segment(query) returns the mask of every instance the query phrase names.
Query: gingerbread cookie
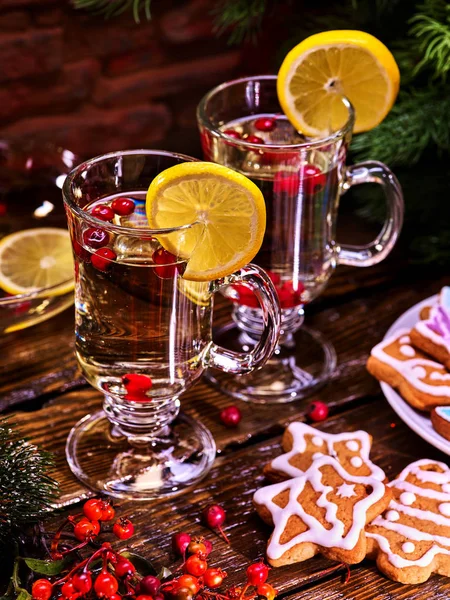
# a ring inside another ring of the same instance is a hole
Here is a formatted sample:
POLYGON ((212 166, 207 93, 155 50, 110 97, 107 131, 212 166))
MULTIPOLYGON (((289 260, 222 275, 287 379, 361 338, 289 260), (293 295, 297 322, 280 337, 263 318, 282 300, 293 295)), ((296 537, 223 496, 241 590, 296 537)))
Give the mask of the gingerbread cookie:
POLYGON ((433 409, 431 413, 431 421, 434 428, 438 433, 446 439, 450 441, 450 407, 440 406, 433 409))
POLYGON ((373 348, 367 364, 368 371, 379 380, 387 383, 399 391, 403 398, 415 408, 429 412, 434 406, 445 405, 450 405, 450 375, 442 365, 432 360, 411 345, 411 339, 408 330, 400 330, 392 337, 382 342, 373 348))
POLYGON ((445 463, 424 459, 413 463, 404 469, 396 480, 388 484, 394 495, 386 512, 376 518, 366 528, 366 535, 368 539, 368 557, 376 559, 378 568, 391 579, 403 583, 416 584, 426 581, 432 573, 450 576, 450 469, 445 463))
POLYGON ((439 298, 438 305, 429 309, 427 317, 419 321, 412 330, 410 336, 413 345, 441 363, 448 369, 450 369, 450 287, 444 287, 439 294, 439 298))
POLYGON ((253 499, 257 512, 266 523, 275 526, 267 547, 267 559, 272 566, 280 566, 306 560, 319 553, 333 560, 354 564, 363 560, 367 549, 364 527, 388 506, 391 496, 390 489, 376 477, 351 476, 334 457, 324 456, 315 460, 306 472, 301 476, 262 488, 255 493, 253 499))
POLYGON ((301 475, 310 467, 314 460, 323 456, 331 456, 337 459, 350 475, 361 476, 372 476, 382 481, 386 479, 383 470, 369 460, 369 456, 372 440, 371 436, 364 431, 348 432, 333 434, 323 432, 301 422, 292 422, 285 431, 282 440, 282 447, 285 453, 272 460, 264 469, 265 474, 271 481, 280 481, 301 475))

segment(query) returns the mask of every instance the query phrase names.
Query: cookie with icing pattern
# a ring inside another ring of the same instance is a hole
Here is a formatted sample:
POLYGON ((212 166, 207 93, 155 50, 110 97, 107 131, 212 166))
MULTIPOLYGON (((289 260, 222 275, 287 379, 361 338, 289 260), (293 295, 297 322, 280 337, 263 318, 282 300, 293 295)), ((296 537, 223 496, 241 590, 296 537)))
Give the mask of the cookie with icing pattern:
POLYGON ((450 469, 446 464, 428 459, 422 459, 407 466, 395 480, 388 484, 393 493, 392 499, 386 511, 371 522, 366 528, 366 536, 368 540, 368 557, 376 560, 379 570, 395 581, 407 584, 417 584, 426 581, 433 572, 450 577, 450 469))
POLYGON ((448 369, 450 369, 450 287, 445 286, 440 292, 439 297, 438 304, 421 313, 421 320, 415 325, 410 334, 412 344, 418 349, 423 351, 438 362, 443 364, 448 369))
POLYGON ((275 567, 304 561, 319 553, 332 560, 355 564, 363 560, 367 551, 365 526, 388 507, 391 496, 390 489, 380 480, 372 476, 351 476, 336 459, 330 456, 324 456, 314 460, 309 468, 300 476, 262 488, 255 493, 253 499, 257 512, 266 523, 273 526, 274 530, 269 540, 267 548, 267 558, 270 564, 275 567))
POLYGON ((387 383, 397 390, 404 399, 415 408, 425 411, 430 411, 433 407, 443 405, 450 405, 450 375, 443 365, 433 360, 422 352, 412 346, 409 330, 399 330, 394 336, 383 341, 372 349, 367 365, 369 372, 379 380, 387 383))
POLYGON ((311 465, 313 461, 324 456, 331 456, 337 459, 350 475, 363 476, 373 476, 382 481, 386 479, 385 475, 382 469, 370 461, 369 455, 372 442, 372 438, 366 431, 346 432, 335 434, 327 433, 301 422, 293 422, 288 426, 283 435, 281 443, 284 453, 274 459, 264 467, 264 474, 272 481, 280 481, 302 475, 311 465))

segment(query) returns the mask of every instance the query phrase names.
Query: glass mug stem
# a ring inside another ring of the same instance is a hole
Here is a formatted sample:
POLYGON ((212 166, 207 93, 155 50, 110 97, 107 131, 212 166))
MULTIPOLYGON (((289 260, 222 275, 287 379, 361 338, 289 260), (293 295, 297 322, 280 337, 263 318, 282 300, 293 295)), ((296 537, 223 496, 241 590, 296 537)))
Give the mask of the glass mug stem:
POLYGON ((378 236, 370 243, 362 246, 344 245, 338 246, 338 263, 345 265, 359 267, 369 267, 378 263, 385 259, 395 245, 403 224, 404 208, 403 198, 399 182, 390 169, 382 163, 377 161, 366 161, 346 168, 344 179, 341 188, 344 192, 353 186, 368 183, 376 183, 382 187, 387 202, 387 214, 385 222, 378 236))

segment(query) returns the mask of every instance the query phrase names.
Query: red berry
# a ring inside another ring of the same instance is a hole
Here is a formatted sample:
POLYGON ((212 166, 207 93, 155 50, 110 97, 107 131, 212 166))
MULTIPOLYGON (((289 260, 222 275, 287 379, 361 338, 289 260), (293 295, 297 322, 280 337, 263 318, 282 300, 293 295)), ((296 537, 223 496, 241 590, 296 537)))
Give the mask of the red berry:
POLYGON ((33 583, 32 590, 32 597, 37 600, 47 600, 51 597, 53 588, 51 582, 46 579, 39 579, 33 583))
POLYGON ((273 131, 276 127, 276 121, 274 118, 268 117, 261 117, 257 119, 256 119, 254 123, 254 127, 258 130, 260 131, 267 132, 273 131))
POLYGON ((192 555, 185 561, 184 568, 186 572, 199 578, 207 569, 207 562, 198 556, 196 555, 192 555))
POLYGON ((144 393, 150 390, 152 386, 152 381, 150 377, 146 375, 140 374, 136 374, 130 373, 122 376, 122 381, 127 391, 131 393, 144 393))
POLYGON ((178 580, 178 584, 180 588, 188 588, 194 595, 198 592, 200 588, 197 577, 189 574, 185 574, 180 576, 178 580))
POLYGON ((145 595, 141 594, 136 597, 136 600, 153 600, 153 596, 145 595))
POLYGON ((250 134, 252 135, 248 135, 245 141, 252 144, 258 144, 262 145, 266 143, 264 141, 261 137, 254 135, 250 134))
POLYGON ((100 529, 99 523, 96 521, 91 521, 86 518, 82 518, 74 527, 74 534, 77 539, 82 542, 95 537, 99 533, 100 529))
POLYGON ((111 521, 115 516, 115 511, 113 507, 106 501, 102 501, 102 515, 100 519, 99 520, 104 522, 107 521, 111 521))
POLYGON ((69 580, 65 582, 61 589, 61 591, 62 595, 66 598, 70 598, 73 594, 75 594, 77 590, 76 590, 71 579, 69 579, 69 580))
POLYGON ((296 196, 299 191, 300 178, 298 173, 293 171, 278 171, 275 175, 274 179, 273 188, 274 193, 285 193, 291 196, 296 196))
POLYGON ((181 587, 177 588, 171 596, 172 600, 193 600, 194 596, 189 588, 181 587))
POLYGON ((178 270, 179 265, 176 264, 177 258, 173 254, 162 248, 160 248, 154 252, 152 258, 155 264, 160 266, 155 267, 155 274, 162 279, 166 279, 174 277, 178 270))
POLYGON ((104 597, 109 598, 113 595, 118 591, 118 582, 116 578, 111 574, 107 572, 102 571, 97 577, 94 584, 94 589, 96 593, 99 597, 104 597))
POLYGON ((208 568, 204 574, 203 579, 206 586, 212 589, 220 587, 223 581, 227 574, 220 569, 216 568, 208 568))
POLYGON ((109 598, 109 600, 122 600, 122 596, 116 593, 116 594, 111 595, 109 598))
POLYGON ((87 519, 91 520, 91 521, 95 520, 96 521, 101 520, 102 512, 102 501, 98 499, 89 499, 83 506, 83 512, 87 519))
POLYGON ((203 517, 205 522, 207 526, 213 529, 220 527, 225 522, 226 514, 224 510, 221 506, 217 505, 210 505, 204 509, 203 513, 203 517))
POLYGON ((122 216, 127 216, 133 213, 135 209, 135 204, 133 200, 129 198, 121 197, 113 200, 111 204, 111 208, 115 214, 122 216))
POLYGON ((100 271, 105 272, 109 269, 111 265, 111 261, 115 261, 117 257, 115 252, 109 248, 101 248, 91 256, 91 260, 92 264, 96 269, 100 271))
POLYGON ((121 578, 128 575, 132 575, 136 570, 133 564, 127 559, 121 557, 117 563, 114 568, 116 576, 121 578))
POLYGON ((92 588, 92 578, 90 572, 86 571, 79 574, 75 574, 72 579, 73 584, 76 589, 83 595, 88 593, 92 588))
POLYGON ((203 542, 203 543, 205 547, 205 553, 207 557, 211 552, 213 548, 213 544, 208 540, 204 539, 203 542))
POLYGON ((233 129, 227 129, 223 131, 224 134, 235 139, 240 139, 242 138, 241 134, 237 131, 233 129))
POLYGON ((190 554, 201 555, 205 555, 206 553, 206 548, 205 544, 201 541, 197 540, 192 540, 189 544, 187 548, 187 552, 190 554))
POLYGON ((307 413, 307 416, 313 421, 317 422, 325 420, 327 418, 329 411, 328 406, 324 403, 320 401, 315 402, 311 403, 307 413))
POLYGON ((247 569, 246 573, 248 582, 250 585, 257 586, 266 582, 269 572, 269 568, 262 562, 258 562, 250 565, 247 569))
POLYGON ((277 594, 277 590, 273 588, 270 584, 266 583, 261 584, 257 586, 257 594, 266 598, 266 600, 274 600, 277 594))
POLYGON ((113 527, 113 532, 115 536, 119 539, 124 540, 129 539, 134 533, 134 526, 130 520, 124 517, 117 520, 113 527))
POLYGON ((270 271, 266 269, 266 272, 269 277, 274 285, 276 286, 280 284, 281 278, 279 274, 272 271, 270 271))
POLYGON ((114 213, 112 209, 108 206, 104 204, 100 204, 93 208, 90 212, 91 215, 101 220, 106 221, 112 221, 114 217, 114 213))
POLYGON ((101 248, 107 246, 110 240, 109 233, 104 230, 100 228, 87 228, 83 233, 83 240, 85 244, 91 248, 96 249, 101 248))
POLYGON ((156 596, 161 586, 161 581, 156 577, 149 575, 141 580, 139 584, 139 593, 152 595, 152 597, 156 596))
POLYGON ((183 532, 172 535, 172 548, 175 554, 182 556, 185 554, 190 542, 191 542, 191 538, 189 534, 183 532))
POLYGON ((302 297, 305 288, 302 282, 297 281, 294 283, 293 281, 289 281, 280 286, 277 287, 277 291, 281 308, 290 308, 304 304, 302 297))
POLYGON ((241 412, 238 407, 233 405, 225 408, 221 411, 220 415, 220 419, 225 426, 230 427, 236 427, 240 423, 242 416, 241 412))
POLYGON ((322 190, 326 182, 326 177, 319 168, 314 165, 307 163, 301 165, 299 174, 301 179, 301 186, 305 193, 311 195, 316 193, 322 190))
POLYGON ((90 253, 75 239, 72 240, 72 245, 74 253, 79 259, 85 262, 89 262, 90 260, 90 253))
POLYGON ((258 301, 256 297, 252 291, 247 286, 240 284, 233 284, 233 290, 238 293, 238 298, 232 300, 239 304, 253 308, 259 308, 260 306, 258 301))

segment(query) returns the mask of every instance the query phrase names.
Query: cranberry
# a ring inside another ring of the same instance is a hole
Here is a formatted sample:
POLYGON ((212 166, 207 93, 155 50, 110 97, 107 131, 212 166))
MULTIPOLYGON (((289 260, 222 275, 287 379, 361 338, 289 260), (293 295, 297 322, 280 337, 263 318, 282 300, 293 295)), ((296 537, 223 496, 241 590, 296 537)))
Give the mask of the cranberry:
POLYGON ((123 216, 127 216, 133 213, 135 209, 135 204, 133 200, 129 198, 124 197, 120 197, 113 200, 111 204, 111 208, 116 215, 123 216))
POLYGON ((102 515, 100 519, 98 520, 103 521, 111 521, 115 516, 115 511, 114 509, 109 502, 106 501, 102 501, 102 515))
POLYGON ((174 600, 193 600, 194 596, 189 588, 185 588, 181 587, 177 589, 176 589, 171 597, 174 600))
POLYGON ((207 569, 207 562, 198 556, 192 555, 185 561, 184 566, 185 571, 189 574, 194 576, 199 577, 204 574, 207 569))
POLYGON ((265 132, 269 132, 273 131, 276 127, 276 121, 274 118, 270 117, 261 117, 257 119, 256 119, 254 123, 254 126, 257 130, 265 132))
POLYGON ((115 252, 109 248, 100 248, 91 256, 91 260, 92 264, 96 269, 100 271, 105 272, 110 268, 111 262, 115 260, 117 256, 115 252))
POLYGON ((91 520, 91 521, 95 520, 96 521, 101 520, 102 514, 102 501, 98 499, 91 499, 84 503, 83 508, 83 512, 87 519, 91 520))
POLYGON ((301 183, 303 189, 305 193, 311 195, 317 193, 322 190, 326 182, 326 177, 319 168, 314 165, 307 163, 301 165, 300 171, 301 183))
POLYGON ((72 595, 76 593, 76 588, 75 588, 71 579, 69 579, 69 580, 65 582, 61 589, 61 591, 62 595, 66 598, 70 598, 72 595))
POLYGON ((77 539, 82 542, 95 537, 99 533, 100 529, 99 523, 96 521, 91 521, 86 518, 82 518, 74 527, 74 534, 77 539))
POLYGON ((238 407, 233 405, 225 408, 221 411, 220 415, 220 419, 223 424, 228 427, 236 427, 240 423, 242 416, 241 412, 238 407))
POLYGON ((139 594, 136 598, 136 600, 153 600, 153 596, 139 594))
POLYGON ((128 392, 144 393, 151 389, 152 385, 152 381, 150 377, 146 375, 140 374, 134 374, 130 373, 122 376, 122 381, 124 385, 128 392))
POLYGON ((207 557, 210 553, 211 553, 213 548, 213 544, 208 540, 205 539, 204 538, 203 543, 205 547, 205 553, 207 557))
POLYGON ((223 131, 224 134, 235 139, 240 139, 242 138, 241 134, 237 131, 233 129, 227 129, 223 131))
POLYGON ((308 410, 307 415, 312 421, 319 422, 325 420, 328 416, 329 411, 328 406, 324 403, 320 401, 315 402, 311 403, 308 410))
POLYGON ((124 517, 117 520, 113 527, 113 532, 116 537, 121 540, 125 540, 130 538, 134 533, 134 526, 130 520, 124 517))
POLYGON ((266 583, 262 583, 257 586, 257 594, 266 598, 266 600, 273 600, 275 599, 277 594, 277 590, 273 588, 270 584, 266 583))
POLYGON ((198 540, 194 540, 189 543, 189 544, 187 548, 187 552, 190 554, 199 555, 205 555, 206 553, 206 547, 202 541, 198 540))
POLYGON ((266 143, 264 141, 261 137, 251 134, 250 135, 249 134, 245 140, 245 141, 252 144, 258 144, 262 145, 266 143))
POLYGON ((300 282, 294 282, 290 281, 285 283, 281 286, 277 286, 277 291, 281 308, 290 308, 301 305, 303 304, 302 295, 304 291, 304 285, 300 282))
POLYGON ((102 571, 97 577, 94 584, 94 589, 98 597, 104 597, 109 598, 118 591, 118 582, 116 578, 111 574, 107 572, 102 571))
POLYGON ((178 584, 180 588, 188 588, 194 595, 198 592, 200 588, 197 577, 193 575, 187 574, 183 574, 185 575, 180 576, 178 580, 178 584))
POLYGON ((226 518, 226 514, 223 508, 217 504, 215 505, 211 505, 205 508, 203 512, 203 517, 205 522, 207 526, 213 529, 220 527, 224 523, 226 518))
POLYGON ((72 245, 74 253, 79 259, 85 262, 89 262, 90 260, 90 253, 75 239, 72 240, 72 245))
POLYGON ((240 284, 235 284, 231 287, 238 293, 238 298, 232 300, 242 305, 247 306, 251 308, 259 308, 260 306, 258 301, 254 293, 247 286, 240 284))
POLYGON ((216 568, 210 568, 206 570, 203 576, 203 579, 206 586, 212 589, 220 587, 223 581, 227 574, 220 569, 216 568))
POLYGON ((90 212, 91 215, 103 221, 112 221, 114 217, 114 211, 108 206, 104 204, 101 204, 94 207, 90 212))
POLYGON ((109 233, 104 230, 100 228, 87 228, 83 233, 83 240, 86 245, 94 249, 98 249, 107 246, 110 240, 109 233))
POLYGON ((183 532, 172 535, 172 548, 175 554, 182 556, 185 554, 190 542, 191 542, 191 538, 189 534, 183 532))
POLYGON ((126 558, 120 557, 117 563, 114 568, 116 576, 121 578, 128 575, 132 575, 136 570, 133 564, 126 558))
POLYGON ((152 596, 152 597, 156 596, 161 586, 161 581, 156 577, 149 575, 141 579, 139 586, 139 593, 148 594, 152 596))
POLYGON ((72 579, 73 584, 76 589, 83 595, 88 593, 92 588, 92 578, 90 572, 86 571, 79 574, 75 574, 72 579))
POLYGON ((278 171, 275 175, 274 179, 273 188, 274 193, 285 193, 292 196, 297 195, 299 191, 300 178, 298 173, 289 171, 278 171))
POLYGON ((281 280, 281 278, 279 274, 272 271, 270 271, 266 269, 266 272, 269 277, 274 285, 275 286, 279 285, 281 280))
POLYGON ((247 578, 249 584, 255 586, 265 583, 268 577, 269 569, 263 562, 259 562, 252 564, 248 567, 246 572, 247 578))
POLYGON ((162 279, 166 279, 174 277, 178 269, 178 265, 173 263, 176 263, 176 258, 173 254, 162 248, 160 248, 154 252, 152 258, 155 264, 160 266, 155 267, 155 274, 162 279))
POLYGON ((122 600, 122 596, 116 593, 116 594, 111 595, 109 598, 109 600, 122 600))
POLYGON ((53 587, 50 581, 46 579, 39 579, 33 583, 32 590, 32 597, 37 600, 49 600, 52 594, 53 587))

